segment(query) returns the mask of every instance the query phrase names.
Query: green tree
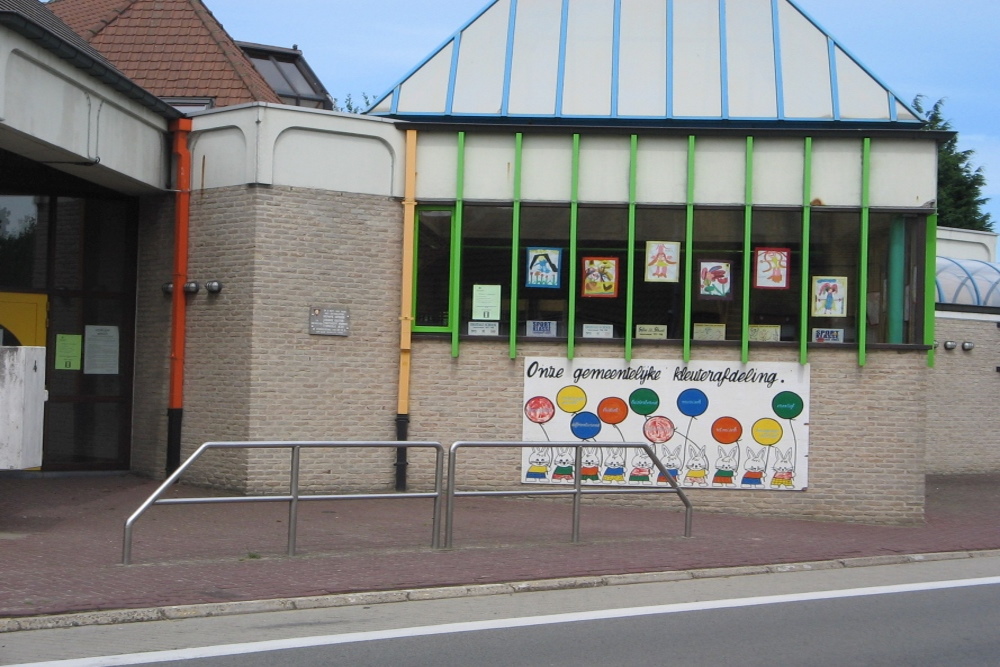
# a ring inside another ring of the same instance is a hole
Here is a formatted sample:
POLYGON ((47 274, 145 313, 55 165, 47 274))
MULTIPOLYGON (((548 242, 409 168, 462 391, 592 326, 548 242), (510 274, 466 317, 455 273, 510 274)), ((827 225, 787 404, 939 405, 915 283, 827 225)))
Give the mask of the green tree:
MULTIPOLYGON (((958 136, 956 132, 952 137, 939 145, 938 186, 937 206, 939 214, 939 225, 950 227, 987 231, 993 231, 994 224, 990 214, 982 212, 982 208, 989 199, 982 196, 982 189, 987 182, 982 167, 973 167, 971 161, 975 150, 958 150, 958 136)), ((914 108, 928 119, 926 129, 933 130, 953 131, 950 121, 944 119, 942 110, 944 99, 940 99, 927 110, 924 105, 925 97, 921 95, 914 99, 914 108)))

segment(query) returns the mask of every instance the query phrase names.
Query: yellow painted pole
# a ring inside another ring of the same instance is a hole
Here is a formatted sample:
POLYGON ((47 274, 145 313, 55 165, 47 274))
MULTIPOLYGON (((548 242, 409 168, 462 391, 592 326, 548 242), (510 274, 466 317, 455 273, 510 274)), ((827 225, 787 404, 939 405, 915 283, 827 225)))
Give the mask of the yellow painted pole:
POLYGON ((408 129, 406 133, 405 177, 403 207, 403 236, 401 266, 402 266, 400 320, 400 352, 397 415, 408 415, 409 411, 413 307, 416 207, 416 157, 417 131, 408 129))

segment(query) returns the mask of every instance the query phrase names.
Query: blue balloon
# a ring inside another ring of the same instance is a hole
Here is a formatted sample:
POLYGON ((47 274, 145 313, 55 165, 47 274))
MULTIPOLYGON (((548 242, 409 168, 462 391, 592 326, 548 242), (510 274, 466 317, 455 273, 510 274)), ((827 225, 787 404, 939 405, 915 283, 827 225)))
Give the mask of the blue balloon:
POLYGON ((698 389, 694 388, 683 390, 677 399, 677 406, 679 410, 683 415, 691 417, 696 417, 703 414, 707 411, 709 402, 705 393, 698 389))
POLYGON ((602 424, 597 415, 591 412, 580 412, 575 414, 571 420, 570 427, 574 436, 582 440, 588 440, 596 437, 601 430, 602 424))

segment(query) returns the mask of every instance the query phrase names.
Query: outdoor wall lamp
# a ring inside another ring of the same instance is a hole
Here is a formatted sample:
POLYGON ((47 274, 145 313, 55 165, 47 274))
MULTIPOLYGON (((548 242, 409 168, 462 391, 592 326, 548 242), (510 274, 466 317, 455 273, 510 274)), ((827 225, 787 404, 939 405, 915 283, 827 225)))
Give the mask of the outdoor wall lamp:
POLYGON ((207 291, 212 294, 217 294, 221 292, 223 288, 223 284, 217 280, 210 280, 205 283, 205 287, 207 291))
POLYGON ((163 283, 161 287, 163 294, 168 295, 172 294, 173 286, 172 282, 163 283))
POLYGON ((185 283, 183 288, 185 293, 190 294, 197 294, 200 290, 200 284, 196 281, 190 281, 185 283))
POLYGON ((954 350, 957 346, 957 345, 956 341, 945 341, 943 345, 943 347, 947 350, 954 350))
POLYGON ((966 342, 963 342, 961 348, 962 346, 963 351, 971 351, 974 347, 974 343, 970 341, 965 341, 966 342))

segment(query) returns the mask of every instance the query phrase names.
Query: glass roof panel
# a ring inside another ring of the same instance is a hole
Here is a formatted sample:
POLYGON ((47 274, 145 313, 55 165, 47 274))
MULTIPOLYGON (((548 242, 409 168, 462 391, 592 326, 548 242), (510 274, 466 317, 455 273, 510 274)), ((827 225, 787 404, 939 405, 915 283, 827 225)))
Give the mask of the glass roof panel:
POLYGON ((1000 308, 1000 264, 977 260, 937 257, 935 278, 937 303, 941 304, 996 308, 1000 308))

